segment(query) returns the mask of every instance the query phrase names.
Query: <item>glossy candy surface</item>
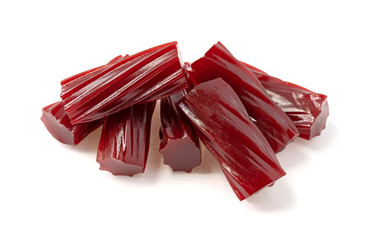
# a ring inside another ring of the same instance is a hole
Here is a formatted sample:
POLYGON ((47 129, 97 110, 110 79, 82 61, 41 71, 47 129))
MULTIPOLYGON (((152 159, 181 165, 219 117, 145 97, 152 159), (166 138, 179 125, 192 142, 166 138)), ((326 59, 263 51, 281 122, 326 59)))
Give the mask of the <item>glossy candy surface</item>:
POLYGON ((69 80, 64 80, 61 82, 62 88, 61 97, 65 105, 65 110, 73 123, 87 122, 105 117, 138 103, 144 103, 153 101, 173 94, 186 89, 187 83, 183 73, 181 60, 180 60, 176 42, 170 42, 127 57, 101 68, 96 69, 88 74, 83 75, 69 80))
MULTIPOLYGON (((75 87, 82 83, 85 78, 94 74, 97 74, 102 72, 114 64, 119 62, 125 58, 129 56, 130 55, 121 56, 123 55, 118 55, 107 63, 107 64, 97 67, 91 69, 77 74, 65 79, 61 81, 61 85, 62 85, 64 89, 67 89, 73 90, 74 88, 75 87)), ((68 94, 68 90, 64 93, 64 94, 68 94)))
POLYGON ((201 165, 201 154, 198 136, 194 128, 184 114, 177 108, 176 103, 185 96, 185 91, 183 91, 165 98, 161 100, 161 106, 160 110, 161 122, 160 136, 161 140, 160 147, 160 151, 163 156, 165 164, 169 165, 174 171, 183 171, 190 172, 195 167, 201 165))
POLYGON ((102 133, 98 148, 97 161, 100 165, 100 169, 108 171, 115 175, 125 175, 132 176, 138 173, 143 173, 146 165, 149 148, 151 121, 156 102, 151 102, 144 104, 137 104, 105 118, 103 125, 102 133))
POLYGON ((319 135, 325 127, 327 119, 329 115, 329 106, 327 100, 327 96, 323 94, 317 93, 292 83, 283 81, 275 77, 271 76, 260 70, 246 63, 242 63, 247 66, 262 84, 271 98, 290 118, 294 123, 300 133, 300 137, 308 140, 319 135))
POLYGON ((72 145, 76 145, 83 140, 86 136, 97 128, 102 124, 103 120, 98 120, 91 122, 79 124, 72 125, 69 119, 64 110, 63 103, 64 102, 60 101, 47 106, 42 109, 42 115, 41 119, 47 129, 53 137, 62 143, 72 145))
POLYGON ((271 99, 262 85, 252 73, 239 61, 218 41, 202 58, 192 63, 191 78, 195 85, 220 77, 230 85, 240 98, 251 119, 263 134, 275 152, 279 152, 298 135, 298 131, 291 120, 271 99))
POLYGON ((250 196, 266 186, 273 184, 276 180, 285 175, 285 173, 278 162, 274 153, 266 139, 255 125, 250 119, 247 112, 240 99, 229 85, 220 78, 197 85, 193 90, 192 90, 180 101, 178 105, 185 114, 196 127, 200 138, 208 149, 218 161, 226 177, 239 199, 242 200, 250 196))

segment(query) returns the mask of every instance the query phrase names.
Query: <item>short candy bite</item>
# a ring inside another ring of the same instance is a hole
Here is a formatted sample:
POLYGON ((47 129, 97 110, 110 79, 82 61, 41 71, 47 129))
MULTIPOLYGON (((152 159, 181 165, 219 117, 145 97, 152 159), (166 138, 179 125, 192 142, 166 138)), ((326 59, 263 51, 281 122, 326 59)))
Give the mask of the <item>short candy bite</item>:
POLYGON ((47 129, 53 137, 62 143, 72 145, 76 145, 80 142, 90 133, 96 129, 101 125, 103 121, 101 120, 85 123, 72 125, 69 119, 64 110, 63 103, 64 102, 60 101, 47 106, 42 109, 43 113, 41 119, 47 129))
POLYGON ((322 130, 325 128, 327 119, 329 115, 329 106, 327 100, 327 95, 316 93, 300 86, 295 84, 283 81, 275 77, 271 76, 260 70, 246 63, 242 63, 247 66, 262 84, 271 98, 290 118, 294 123, 300 134, 299 137, 309 140, 310 139, 321 134, 322 130))
POLYGON ((187 83, 182 68, 182 63, 179 57, 179 53, 176 42, 170 42, 124 58, 107 66, 96 70, 86 75, 81 76, 77 80, 61 82, 62 88, 61 97, 64 103, 66 112, 70 118, 72 123, 78 123, 87 122, 105 117, 138 103, 144 103, 154 101, 161 98, 166 97, 183 90, 187 88, 187 83))
POLYGON ((240 98, 251 119, 263 134, 274 151, 278 152, 284 149, 286 145, 290 142, 299 134, 294 124, 291 120, 271 99, 262 85, 254 75, 239 61, 219 42, 218 42, 200 59, 192 63, 191 79, 195 85, 220 77, 230 85, 240 98))
POLYGON ((201 165, 201 154, 198 137, 194 128, 184 114, 177 108, 176 103, 185 96, 185 91, 183 91, 161 100, 161 106, 160 110, 161 122, 160 136, 161 140, 160 147, 160 151, 164 159, 164 163, 170 166, 175 171, 183 171, 190 172, 195 167, 201 165))
POLYGON ((285 174, 268 142, 256 126, 250 119, 241 101, 232 88, 225 82, 221 78, 217 78, 198 85, 186 95, 178 104, 180 108, 198 130, 199 137, 208 149, 218 161, 228 181, 239 199, 242 200, 250 196, 265 187, 271 185, 285 174))
POLYGON ((138 173, 143 173, 145 169, 149 149, 151 121, 156 102, 151 102, 144 104, 137 104, 105 118, 103 125, 102 133, 98 148, 97 161, 100 165, 100 169, 108 171, 115 175, 125 175, 132 176, 138 173))

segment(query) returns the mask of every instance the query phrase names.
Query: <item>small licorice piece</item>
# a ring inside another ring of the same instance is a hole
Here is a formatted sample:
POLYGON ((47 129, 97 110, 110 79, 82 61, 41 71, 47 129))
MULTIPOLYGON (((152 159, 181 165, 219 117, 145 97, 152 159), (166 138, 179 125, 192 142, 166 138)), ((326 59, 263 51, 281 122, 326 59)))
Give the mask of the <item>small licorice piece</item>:
POLYGON ((272 184, 278 179, 285 175, 284 171, 281 167, 274 153, 266 139, 256 126, 250 119, 246 110, 239 98, 230 86, 221 78, 217 78, 198 85, 192 90, 177 104, 198 130, 198 134, 202 142, 218 161, 220 166, 231 186, 240 200, 247 198, 261 189, 272 184))
POLYGON ((151 121, 156 102, 152 102, 144 104, 137 104, 105 118, 103 125, 102 132, 98 148, 97 157, 97 161, 100 165, 100 169, 108 171, 115 175, 125 175, 132 176, 135 174, 144 172, 147 160, 149 148, 151 121))

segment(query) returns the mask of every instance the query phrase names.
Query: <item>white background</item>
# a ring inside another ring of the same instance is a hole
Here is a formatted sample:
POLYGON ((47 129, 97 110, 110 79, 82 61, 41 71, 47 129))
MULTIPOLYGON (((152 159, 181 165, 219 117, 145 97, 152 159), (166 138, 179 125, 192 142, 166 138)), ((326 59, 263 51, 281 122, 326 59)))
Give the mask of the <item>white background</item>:
POLYGON ((172 1, 35 1, 0 1, 0 79, 1 128, 0 183, 0 239, 201 239, 355 239, 370 239, 370 178, 371 160, 370 121, 371 13, 366 1, 254 1, 183 1, 179 3, 172 1), (327 95, 330 106, 328 124, 321 136, 309 141, 298 139, 277 156, 288 174, 271 188, 266 189, 247 200, 240 202, 234 194, 213 158, 206 152, 202 165, 189 174, 173 172, 163 161, 158 151, 159 113, 154 114, 150 156, 145 173, 131 177, 115 177, 101 170, 95 160, 96 149, 99 139, 99 131, 94 132, 77 147, 66 146, 51 138, 40 120, 42 107, 59 100, 60 80, 74 74, 104 63, 119 54, 132 54, 156 45, 177 40, 185 61, 193 61, 200 57, 219 40, 237 57, 273 75, 327 95))

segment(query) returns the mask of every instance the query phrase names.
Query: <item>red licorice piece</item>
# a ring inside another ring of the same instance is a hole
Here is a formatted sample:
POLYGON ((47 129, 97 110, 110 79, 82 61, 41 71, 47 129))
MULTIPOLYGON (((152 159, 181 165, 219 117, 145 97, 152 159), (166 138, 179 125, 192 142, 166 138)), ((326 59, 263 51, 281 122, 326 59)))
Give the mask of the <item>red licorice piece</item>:
POLYGON ((47 129, 53 137, 62 143, 72 145, 76 145, 83 140, 86 136, 97 128, 102 124, 103 120, 98 120, 91 122, 79 124, 72 125, 69 119, 64 110, 63 102, 61 101, 47 106, 42 109, 43 113, 41 119, 47 129))
POLYGON ((226 177, 239 199, 242 200, 250 196, 266 186, 273 184, 276 180, 285 175, 284 171, 281 167, 273 151, 264 136, 250 119, 244 106, 239 98, 231 87, 225 82, 221 78, 217 78, 198 85, 192 90, 177 104, 184 113, 197 128, 199 136, 202 141, 208 149, 218 161, 226 177))
POLYGON ((326 126, 327 117, 329 116, 329 106, 327 100, 327 96, 323 94, 317 93, 292 83, 283 81, 275 77, 271 76, 260 70, 248 64, 242 63, 247 66, 262 84, 271 98, 290 118, 294 123, 300 134, 299 137, 309 140, 310 139, 321 134, 321 132, 326 126))
POLYGON ((205 56, 192 63, 191 79, 196 85, 215 78, 220 77, 230 85, 240 98, 244 106, 249 114, 251 119, 263 134, 274 151, 279 152, 299 134, 294 124, 288 116, 272 101, 262 85, 252 73, 241 63, 219 42, 206 52, 205 56))
POLYGON ((80 77, 69 81, 61 81, 62 88, 61 97, 65 105, 65 110, 73 123, 87 122, 105 117, 138 103, 144 103, 154 101, 161 98, 166 97, 183 90, 187 88, 187 83, 183 73, 181 60, 180 60, 176 42, 172 42, 155 47, 125 58, 119 61, 80 77))
POLYGON ((164 163, 170 166, 175 171, 183 171, 190 172, 195 167, 201 165, 201 154, 198 137, 194 128, 182 112, 178 110, 176 103, 185 96, 185 90, 161 100, 161 105, 160 112, 161 118, 160 139, 161 137, 160 150, 164 159, 164 163))
POLYGON ((114 175, 125 175, 132 176, 138 173, 143 173, 146 165, 149 148, 150 134, 151 121, 156 102, 151 102, 144 104, 137 104, 105 118, 103 125, 102 133, 98 148, 97 161, 100 165, 100 169, 109 171, 114 175))

